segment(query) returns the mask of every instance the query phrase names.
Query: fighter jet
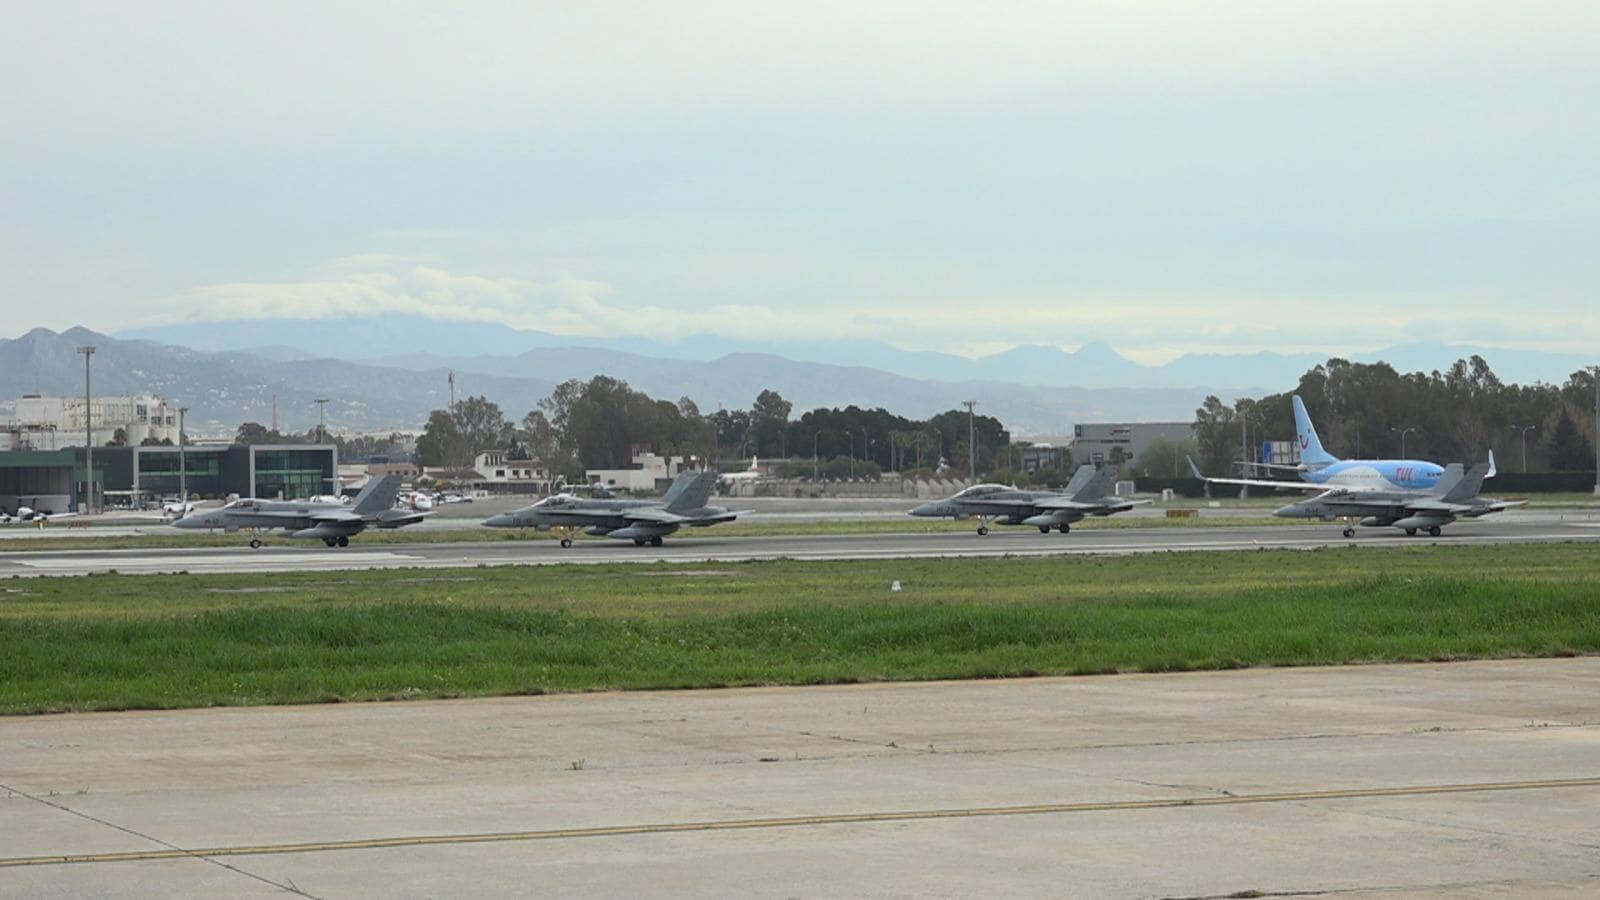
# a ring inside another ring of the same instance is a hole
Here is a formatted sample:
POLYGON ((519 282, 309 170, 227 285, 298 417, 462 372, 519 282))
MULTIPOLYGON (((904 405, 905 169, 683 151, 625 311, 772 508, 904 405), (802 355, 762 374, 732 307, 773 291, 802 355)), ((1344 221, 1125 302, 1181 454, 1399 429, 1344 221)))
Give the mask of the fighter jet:
POLYGON ((1091 464, 1084 464, 1078 468, 1068 485, 1061 492, 1025 490, 998 484, 986 483, 971 486, 948 498, 924 504, 909 511, 912 516, 978 520, 977 534, 987 536, 990 524, 1037 526, 1042 533, 1047 533, 1054 527, 1061 533, 1069 533, 1071 524, 1090 516, 1107 516, 1130 509, 1146 501, 1125 500, 1108 493, 1117 471, 1109 466, 1098 470, 1091 464))
MULTIPOLYGON (((401 475, 391 475, 369 482, 350 504, 321 502, 264 500, 248 498, 235 500, 218 509, 190 515, 172 522, 173 527, 188 529, 219 529, 230 533, 245 529, 254 532, 282 528, 295 538, 321 538, 328 547, 346 547, 351 537, 371 527, 392 529, 422 521, 424 514, 393 507, 401 481, 401 475)), ((252 536, 249 544, 253 549, 262 546, 259 538, 252 536)))
POLYGON ((1349 522, 1357 519, 1362 526, 1375 527, 1393 526, 1404 530, 1407 535, 1415 535, 1422 529, 1435 538, 1440 535, 1442 527, 1460 518, 1476 518, 1519 505, 1527 501, 1503 501, 1479 496, 1483 481, 1495 473, 1492 451, 1489 461, 1478 465, 1464 475, 1461 463, 1451 463, 1433 488, 1425 491, 1378 491, 1337 488, 1275 510, 1275 516, 1290 518, 1311 518, 1329 521, 1342 518, 1348 521, 1342 535, 1353 538, 1355 531, 1349 522))
POLYGON ((738 513, 706 505, 717 483, 715 472, 686 472, 679 475, 662 498, 654 500, 629 500, 610 498, 583 499, 567 493, 550 496, 528 507, 489 518, 483 524, 488 527, 531 528, 556 531, 564 548, 572 545, 572 535, 580 530, 588 534, 632 541, 638 546, 661 546, 665 537, 684 527, 703 527, 735 520, 738 513))

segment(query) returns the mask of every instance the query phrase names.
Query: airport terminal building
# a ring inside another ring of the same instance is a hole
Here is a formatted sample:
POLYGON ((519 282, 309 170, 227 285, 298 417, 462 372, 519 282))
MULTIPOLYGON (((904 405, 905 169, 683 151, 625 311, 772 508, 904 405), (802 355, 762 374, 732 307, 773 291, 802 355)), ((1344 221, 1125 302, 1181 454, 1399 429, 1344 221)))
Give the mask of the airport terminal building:
MULTIPOLYGON (((167 446, 97 447, 93 451, 94 487, 103 508, 138 508, 179 492, 181 456, 184 485, 191 496, 218 498, 234 495, 271 499, 291 499, 338 493, 337 449, 332 445, 262 445, 202 444, 180 448, 167 446)), ((0 452, 0 510, 14 514, 20 505, 57 514, 78 510, 87 484, 84 447, 62 449, 0 452)))

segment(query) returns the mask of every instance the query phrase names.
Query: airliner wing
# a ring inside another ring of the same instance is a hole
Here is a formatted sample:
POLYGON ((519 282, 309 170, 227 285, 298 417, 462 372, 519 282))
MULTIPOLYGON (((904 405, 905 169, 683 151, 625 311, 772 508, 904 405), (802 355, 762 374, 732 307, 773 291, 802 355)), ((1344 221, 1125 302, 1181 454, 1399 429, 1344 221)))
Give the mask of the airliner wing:
POLYGON ((1326 492, 1334 494, 1343 494, 1358 493, 1376 489, 1353 486, 1321 484, 1302 481, 1224 478, 1208 477, 1202 474, 1192 459, 1188 459, 1191 470, 1196 478, 1211 484, 1222 484, 1296 490, 1326 492))

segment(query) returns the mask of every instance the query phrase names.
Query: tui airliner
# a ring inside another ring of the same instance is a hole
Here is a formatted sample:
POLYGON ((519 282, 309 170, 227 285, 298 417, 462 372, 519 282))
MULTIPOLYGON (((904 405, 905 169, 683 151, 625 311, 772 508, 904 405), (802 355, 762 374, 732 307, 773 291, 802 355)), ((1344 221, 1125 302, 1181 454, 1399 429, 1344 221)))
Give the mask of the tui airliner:
MULTIPOLYGON (((1354 491, 1428 490, 1435 486, 1446 469, 1432 462, 1416 460, 1341 460, 1324 449, 1301 399, 1296 394, 1292 399, 1301 463, 1296 466, 1271 466, 1297 471, 1304 483, 1258 479, 1204 478, 1195 467, 1196 477, 1214 483, 1283 488, 1315 489, 1320 488, 1354 491)), ((1488 478, 1495 474, 1491 453, 1488 478)))

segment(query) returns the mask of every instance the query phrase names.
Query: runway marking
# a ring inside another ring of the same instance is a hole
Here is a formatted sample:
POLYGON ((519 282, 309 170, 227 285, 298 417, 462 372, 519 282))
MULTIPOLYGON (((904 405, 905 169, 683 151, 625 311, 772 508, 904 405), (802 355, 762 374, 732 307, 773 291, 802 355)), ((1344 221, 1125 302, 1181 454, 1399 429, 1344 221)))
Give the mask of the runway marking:
POLYGON ((1113 801, 834 814, 789 817, 644 824, 525 831, 411 836, 302 843, 39 856, 0 858, 0 868, 13 867, 286 854, 504 842, 543 841, 606 837, 931 820, 1233 806, 1262 804, 1595 787, 1600 787, 1600 776, 1586 778, 1346 789, 1136 801, 1113 801))

